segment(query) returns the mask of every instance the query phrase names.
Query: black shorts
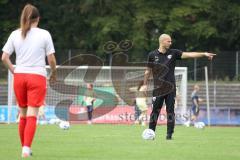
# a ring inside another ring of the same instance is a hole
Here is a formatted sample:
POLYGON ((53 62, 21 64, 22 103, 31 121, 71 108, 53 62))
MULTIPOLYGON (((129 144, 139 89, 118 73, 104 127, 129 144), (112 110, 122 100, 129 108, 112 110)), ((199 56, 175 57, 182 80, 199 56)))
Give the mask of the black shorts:
POLYGON ((87 108, 87 109, 88 112, 92 112, 93 110, 93 106, 92 105, 88 105, 87 108))
POLYGON ((199 114, 199 107, 195 106, 192 106, 192 109, 193 115, 198 116, 199 114))

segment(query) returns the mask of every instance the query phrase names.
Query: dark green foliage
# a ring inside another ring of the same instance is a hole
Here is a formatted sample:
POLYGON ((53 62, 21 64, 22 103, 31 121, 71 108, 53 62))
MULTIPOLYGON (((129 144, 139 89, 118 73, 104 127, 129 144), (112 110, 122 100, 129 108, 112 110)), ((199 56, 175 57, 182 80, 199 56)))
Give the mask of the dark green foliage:
POLYGON ((133 47, 129 52, 132 61, 142 61, 146 60, 146 56, 149 51, 158 47, 158 38, 161 33, 167 33, 172 35, 174 43, 172 47, 187 51, 212 51, 216 52, 222 50, 240 50, 240 1, 236 0, 170 0, 166 1, 160 0, 122 0, 118 1, 112 0, 44 0, 40 1, 8 0, 0 0, 0 42, 2 47, 12 30, 19 27, 19 21, 20 13, 24 5, 28 2, 34 4, 39 8, 41 16, 40 27, 44 28, 50 31, 53 37, 55 47, 59 52, 57 57, 59 62, 60 57, 67 57, 65 52, 60 52, 61 49, 79 49, 85 52, 91 52, 104 59, 106 56, 103 50, 103 45, 108 41, 114 41, 119 42, 126 39, 133 41, 133 47))

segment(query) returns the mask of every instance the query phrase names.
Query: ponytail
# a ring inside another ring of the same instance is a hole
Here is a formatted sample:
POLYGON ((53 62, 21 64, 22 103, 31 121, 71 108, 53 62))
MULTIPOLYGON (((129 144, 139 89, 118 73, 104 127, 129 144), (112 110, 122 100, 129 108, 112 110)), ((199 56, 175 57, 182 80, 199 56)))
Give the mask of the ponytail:
POLYGON ((142 86, 144 85, 144 81, 142 80, 141 80, 138 85, 137 90, 139 91, 142 86))
POLYGON ((20 23, 20 27, 22 32, 21 33, 21 34, 24 40, 26 37, 27 33, 30 29, 31 28, 31 24, 37 21, 40 16, 38 9, 34 6, 30 4, 27 4, 22 11, 20 23))

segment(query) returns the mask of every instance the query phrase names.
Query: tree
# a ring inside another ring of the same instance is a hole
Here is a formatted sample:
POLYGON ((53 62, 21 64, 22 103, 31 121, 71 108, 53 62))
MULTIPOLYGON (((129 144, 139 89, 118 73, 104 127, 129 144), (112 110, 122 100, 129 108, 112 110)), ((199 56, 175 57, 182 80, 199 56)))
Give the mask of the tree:
MULTIPOLYGON (((112 0, 84 0, 80 1, 72 0, 64 0, 20 1, 0 0, 0 33, 1 47, 5 43, 11 31, 19 26, 19 21, 20 13, 24 5, 29 2, 35 5, 39 8, 41 16, 40 27, 44 28, 50 31, 53 37, 59 63, 66 59, 66 49, 79 49, 85 53, 90 52, 104 58, 106 55, 103 50, 103 45, 109 41, 114 41, 119 42, 126 39, 133 41, 133 47, 128 53, 133 61, 142 61, 146 60, 147 53, 151 50, 158 47, 158 38, 161 33, 167 33, 172 35, 174 42, 173 47, 188 51, 197 50, 202 51, 239 50, 240 24, 240 1, 236 0, 170 0, 166 1, 160 0, 130 0, 132 1, 122 0, 118 1, 112 0)), ((80 54, 78 52, 73 54, 80 54)))

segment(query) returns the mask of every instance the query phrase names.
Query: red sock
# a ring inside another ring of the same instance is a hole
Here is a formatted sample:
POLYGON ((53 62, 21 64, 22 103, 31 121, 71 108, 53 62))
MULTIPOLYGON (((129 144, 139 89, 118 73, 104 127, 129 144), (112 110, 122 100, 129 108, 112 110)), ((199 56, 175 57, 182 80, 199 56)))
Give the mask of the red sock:
POLYGON ((24 137, 24 146, 31 147, 32 142, 35 134, 36 128, 36 124, 37 118, 34 116, 29 116, 28 118, 27 116, 26 128, 25 126, 24 137))
POLYGON ((26 117, 20 117, 18 128, 20 140, 21 140, 21 144, 23 147, 24 141, 24 132, 26 124, 26 117))

